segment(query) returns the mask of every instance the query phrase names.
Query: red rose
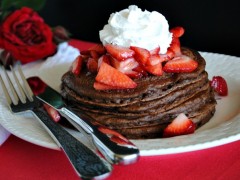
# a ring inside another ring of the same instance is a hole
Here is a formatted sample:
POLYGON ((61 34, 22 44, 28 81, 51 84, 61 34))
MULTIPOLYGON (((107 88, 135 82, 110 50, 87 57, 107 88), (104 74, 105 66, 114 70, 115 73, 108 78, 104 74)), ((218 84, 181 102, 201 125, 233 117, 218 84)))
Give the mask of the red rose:
POLYGON ((23 64, 44 58, 53 54, 56 50, 56 46, 53 42, 53 36, 52 32, 50 28, 38 14, 31 9, 26 7, 22 7, 24 8, 15 11, 6 18, 3 22, 0 27, 0 48, 4 49, 10 52, 15 60, 20 60, 23 64))

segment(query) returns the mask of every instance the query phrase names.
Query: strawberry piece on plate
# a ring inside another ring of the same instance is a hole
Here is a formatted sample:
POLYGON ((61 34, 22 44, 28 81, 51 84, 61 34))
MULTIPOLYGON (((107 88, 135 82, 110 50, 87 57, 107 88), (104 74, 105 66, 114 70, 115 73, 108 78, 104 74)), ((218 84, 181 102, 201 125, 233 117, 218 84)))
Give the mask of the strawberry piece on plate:
POLYGON ((46 110, 48 114, 51 118, 53 121, 58 122, 61 118, 61 117, 57 110, 56 110, 52 107, 49 105, 45 103, 44 102, 43 106, 45 110, 46 110))
POLYGON ((102 62, 99 69, 98 73, 95 79, 96 81, 104 84, 107 85, 114 87, 126 89, 131 88, 135 88, 137 85, 133 80, 126 75, 119 71, 113 67, 104 62, 102 62))
POLYGON ((80 54, 74 61, 72 65, 72 73, 76 75, 79 75, 81 71, 83 64, 84 59, 80 54))
POLYGON ((181 113, 165 128, 163 133, 163 137, 171 137, 175 136, 182 135, 190 134, 195 132, 196 126, 184 113, 181 113))
POLYGON ((219 76, 215 76, 212 78, 212 82, 211 80, 210 83, 213 88, 215 92, 221 96, 227 96, 228 94, 228 88, 226 80, 223 77, 219 76))
POLYGON ((145 65, 147 63, 150 56, 151 55, 149 51, 146 49, 134 46, 130 46, 130 50, 131 48, 135 53, 134 57, 136 60, 137 61, 142 65, 145 65))
POLYGON ((110 44, 106 44, 105 47, 107 51, 112 57, 117 59, 118 60, 122 61, 128 58, 133 57, 134 53, 134 51, 128 48, 122 47, 115 45, 110 44))
POLYGON ((173 35, 173 37, 177 38, 181 37, 184 33, 185 31, 183 27, 178 26, 176 27, 175 27, 171 29, 170 30, 170 31, 173 35))
POLYGON ((175 57, 174 58, 166 63, 163 68, 163 71, 169 73, 180 73, 191 72, 195 70, 198 66, 198 65, 197 61, 194 60, 187 56, 183 55, 175 57))

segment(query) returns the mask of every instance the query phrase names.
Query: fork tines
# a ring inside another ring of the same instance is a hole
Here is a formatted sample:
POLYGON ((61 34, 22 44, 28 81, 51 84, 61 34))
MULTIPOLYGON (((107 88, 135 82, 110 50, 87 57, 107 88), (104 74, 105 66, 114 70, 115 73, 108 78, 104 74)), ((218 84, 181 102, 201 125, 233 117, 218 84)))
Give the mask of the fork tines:
POLYGON ((26 103, 27 99, 30 101, 33 101, 33 94, 30 87, 29 86, 23 73, 20 65, 16 65, 16 66, 14 69, 11 65, 11 72, 8 73, 4 67, 2 65, 1 67, 3 74, 3 76, 1 73, 0 80, 4 94, 9 105, 13 103, 15 105, 16 105, 21 101, 22 103, 26 103), (19 80, 16 73, 17 73, 15 69, 19 70, 18 71, 19 77, 20 75, 21 80, 19 80), (22 83, 23 85, 20 84, 22 83))

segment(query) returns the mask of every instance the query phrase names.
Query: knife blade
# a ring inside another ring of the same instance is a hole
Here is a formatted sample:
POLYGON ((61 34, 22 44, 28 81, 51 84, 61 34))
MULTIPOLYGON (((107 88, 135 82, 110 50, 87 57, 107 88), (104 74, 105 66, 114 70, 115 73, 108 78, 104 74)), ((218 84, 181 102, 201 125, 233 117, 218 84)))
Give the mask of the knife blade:
POLYGON ((88 121, 83 119, 78 115, 73 110, 66 106, 61 94, 49 86, 37 76, 29 78, 32 80, 37 81, 36 83, 43 84, 41 89, 36 96, 37 98, 43 102, 51 106, 55 109, 64 117, 78 130, 86 136, 91 143, 92 141, 95 146, 110 163, 127 165, 128 164, 134 163, 138 160, 139 156, 139 149, 130 141, 117 132, 109 129, 103 126, 98 125, 94 125, 88 121), (115 135, 115 138, 120 138, 118 139, 125 144, 116 142, 111 140, 111 135, 115 135), (111 132, 109 133, 104 133, 102 132, 111 132))

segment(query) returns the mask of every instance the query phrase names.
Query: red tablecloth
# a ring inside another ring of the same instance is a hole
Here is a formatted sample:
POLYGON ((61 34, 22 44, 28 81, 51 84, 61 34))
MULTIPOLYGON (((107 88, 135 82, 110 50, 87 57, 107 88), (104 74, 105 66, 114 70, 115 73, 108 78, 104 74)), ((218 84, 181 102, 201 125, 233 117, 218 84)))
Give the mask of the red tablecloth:
MULTIPOLYGON (((108 180, 129 180, 150 179, 148 180, 157 179, 166 180, 173 179, 186 179, 193 180, 191 179, 199 180, 197 179, 211 180, 215 179, 222 180, 227 179, 236 180, 240 178, 240 141, 236 141, 228 144, 208 149, 185 153, 168 155, 150 156, 141 157, 138 163, 126 166, 119 166, 115 165, 112 173, 108 180)), ((52 179, 65 180, 75 180, 79 179, 69 163, 63 152, 49 149, 32 144, 28 142, 24 141, 13 135, 11 135, 9 139, 0 147, 0 179, 7 180, 31 179, 32 180, 43 179, 47 180, 52 179)), ((82 49, 86 49, 94 44, 91 43, 74 40, 69 43, 82 49)))

